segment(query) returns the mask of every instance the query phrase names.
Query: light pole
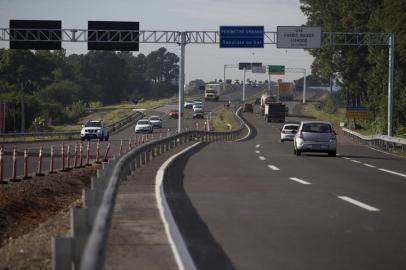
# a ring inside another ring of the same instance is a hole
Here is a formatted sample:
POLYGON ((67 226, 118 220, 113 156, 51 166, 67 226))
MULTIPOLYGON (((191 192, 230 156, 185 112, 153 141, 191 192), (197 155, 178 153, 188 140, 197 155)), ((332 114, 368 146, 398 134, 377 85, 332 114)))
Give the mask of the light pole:
POLYGON ((25 83, 24 87, 22 84, 21 93, 21 128, 20 132, 23 133, 25 132, 25 109, 24 98, 24 94, 25 90, 30 83, 31 85, 31 81, 29 80, 25 83))

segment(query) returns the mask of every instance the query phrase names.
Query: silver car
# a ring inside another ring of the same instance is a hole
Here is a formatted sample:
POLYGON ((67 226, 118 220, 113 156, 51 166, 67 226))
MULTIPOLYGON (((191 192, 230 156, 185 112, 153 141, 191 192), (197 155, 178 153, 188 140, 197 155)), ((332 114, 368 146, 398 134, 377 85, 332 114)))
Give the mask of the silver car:
POLYGON ((281 137, 280 141, 282 142, 287 141, 293 141, 293 139, 296 133, 299 128, 299 124, 293 123, 288 123, 284 125, 280 131, 281 131, 281 137))
POLYGON ((337 143, 336 134, 330 122, 316 121, 302 121, 300 125, 299 129, 294 138, 294 153, 299 156, 303 152, 324 152, 333 157, 336 156, 337 143))

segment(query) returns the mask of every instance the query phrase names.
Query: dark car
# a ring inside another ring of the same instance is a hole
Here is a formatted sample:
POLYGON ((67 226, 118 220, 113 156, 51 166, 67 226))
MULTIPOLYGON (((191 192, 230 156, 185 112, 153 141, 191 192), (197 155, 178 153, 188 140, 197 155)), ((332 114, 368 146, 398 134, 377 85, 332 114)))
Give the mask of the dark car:
POLYGON ((243 106, 242 111, 245 112, 253 112, 253 105, 249 103, 245 103, 243 106))
POLYGON ((257 105, 261 104, 260 103, 260 98, 256 98, 255 103, 257 105))

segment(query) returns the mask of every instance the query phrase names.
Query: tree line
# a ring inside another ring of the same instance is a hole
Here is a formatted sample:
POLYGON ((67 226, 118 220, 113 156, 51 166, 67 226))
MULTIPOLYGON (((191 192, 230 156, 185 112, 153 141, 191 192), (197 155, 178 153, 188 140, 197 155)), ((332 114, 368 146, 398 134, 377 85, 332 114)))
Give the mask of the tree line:
POLYGON ((123 101, 133 101, 145 98, 158 98, 171 96, 177 92, 178 66, 179 59, 177 55, 168 51, 163 47, 146 55, 141 53, 135 56, 130 52, 90 51, 85 54, 72 54, 67 56, 65 51, 40 51, 0 49, 0 103, 7 103, 6 126, 6 132, 17 132, 21 130, 20 121, 22 116, 21 107, 24 106, 26 129, 34 128, 41 122, 57 124, 75 123, 89 107, 114 104, 123 101))
MULTIPOLYGON (((406 24, 406 0, 344 0, 340 1, 328 0, 302 0, 301 9, 307 17, 307 26, 320 26, 324 32, 356 32, 395 33, 395 65, 393 121, 395 129, 399 132, 406 127, 406 34, 405 30, 406 24)), ((387 96, 388 74, 388 48, 384 46, 354 46, 350 47, 342 46, 323 46, 321 50, 309 50, 315 59, 312 65, 313 74, 327 81, 332 74, 339 74, 340 95, 346 104, 352 106, 367 105, 371 113, 371 118, 362 124, 378 133, 387 133, 387 96)))

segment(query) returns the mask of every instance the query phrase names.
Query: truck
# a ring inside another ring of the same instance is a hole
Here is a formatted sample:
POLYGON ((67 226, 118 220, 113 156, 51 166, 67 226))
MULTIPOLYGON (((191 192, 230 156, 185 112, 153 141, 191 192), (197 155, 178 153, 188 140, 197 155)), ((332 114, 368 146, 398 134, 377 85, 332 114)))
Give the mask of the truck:
POLYGON ((265 105, 264 116, 264 120, 267 122, 280 122, 284 123, 285 122, 286 112, 286 108, 287 108, 285 104, 278 102, 271 102, 266 104, 265 105))
POLYGON ((206 84, 204 97, 205 99, 205 101, 218 101, 221 88, 221 85, 217 83, 209 83, 211 84, 206 84))
POLYGON ((278 84, 278 92, 279 100, 282 101, 289 101, 293 100, 293 95, 295 88, 295 84, 291 82, 285 82, 279 81, 278 84))
POLYGON ((268 94, 262 94, 260 100, 260 111, 262 116, 264 116, 265 109, 265 105, 270 103, 272 102, 276 102, 276 97, 268 94))

